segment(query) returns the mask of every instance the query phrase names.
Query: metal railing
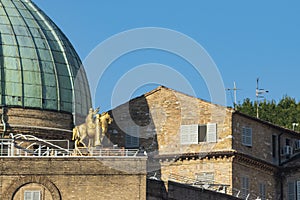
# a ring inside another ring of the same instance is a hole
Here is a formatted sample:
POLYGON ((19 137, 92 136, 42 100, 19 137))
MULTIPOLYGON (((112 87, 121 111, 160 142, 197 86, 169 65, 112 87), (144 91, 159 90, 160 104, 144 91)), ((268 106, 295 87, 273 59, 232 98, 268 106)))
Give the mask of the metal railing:
POLYGON ((38 138, 34 136, 28 135, 16 134, 18 135, 11 135, 11 139, 0 139, 0 157, 16 157, 25 156, 23 157, 34 156, 42 157, 49 156, 83 156, 106 157, 127 157, 144 156, 144 152, 142 152, 137 149, 111 148, 90 147, 92 148, 85 147, 81 147, 76 149, 69 149, 69 143, 67 142, 66 148, 57 145, 58 142, 65 142, 65 140, 45 140, 38 138))
POLYGON ((198 187, 205 189, 214 191, 227 194, 228 193, 227 190, 230 185, 222 184, 215 183, 214 181, 210 180, 198 180, 175 174, 171 173, 169 176, 169 180, 181 183, 186 184, 193 186, 198 187))
POLYGON ((227 194, 238 198, 244 200, 261 200, 261 199, 258 194, 250 193, 244 194, 239 190, 235 188, 233 188, 229 185, 223 184, 219 184, 210 179, 204 180, 206 179, 200 180, 194 179, 176 174, 171 173, 168 179, 176 182, 193 186, 198 187, 205 189, 210 190, 221 193, 227 194))
POLYGON ((7 149, 1 149, 0 152, 0 157, 27 157, 31 156, 46 157, 52 156, 56 157, 67 156, 84 156, 105 157, 129 157, 144 156, 144 154, 142 154, 136 149, 81 149, 81 155, 77 153, 75 149, 71 149, 63 151, 60 149, 52 149, 48 148, 42 149, 22 149, 16 148, 12 149, 11 148, 7 149))

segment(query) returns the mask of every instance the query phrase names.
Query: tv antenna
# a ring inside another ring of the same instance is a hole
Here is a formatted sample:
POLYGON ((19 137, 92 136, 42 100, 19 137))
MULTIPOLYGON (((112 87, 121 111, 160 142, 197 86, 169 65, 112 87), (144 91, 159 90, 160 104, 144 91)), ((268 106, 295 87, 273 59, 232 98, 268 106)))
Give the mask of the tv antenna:
POLYGON ((237 90, 241 90, 237 88, 236 85, 235 80, 234 82, 234 87, 232 88, 226 88, 227 91, 233 91, 234 95, 234 103, 233 101, 234 105, 233 104, 234 108, 236 107, 237 103, 237 90))
POLYGON ((259 88, 259 78, 257 78, 256 85, 256 96, 257 108, 256 110, 257 118, 259 118, 259 98, 264 98, 264 94, 269 92, 268 90, 262 89, 259 88))

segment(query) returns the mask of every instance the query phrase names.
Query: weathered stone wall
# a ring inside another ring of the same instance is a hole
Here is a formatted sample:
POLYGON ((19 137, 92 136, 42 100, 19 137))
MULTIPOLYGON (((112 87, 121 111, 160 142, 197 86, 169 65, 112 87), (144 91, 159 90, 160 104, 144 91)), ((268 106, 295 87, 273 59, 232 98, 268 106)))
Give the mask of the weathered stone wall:
MULTIPOLYGON (((171 161, 165 161, 161 163, 161 175, 162 173, 161 179, 167 182, 172 174, 176 175, 180 175, 182 177, 192 180, 196 181, 197 174, 204 173, 213 173, 214 178, 213 180, 215 184, 232 185, 232 157, 219 156, 221 157, 213 157, 211 158, 205 157, 201 159, 186 159, 175 161, 169 160, 171 161)), ((177 181, 182 181, 181 179, 177 181)))
POLYGON ((71 130, 73 127, 73 118, 72 114, 71 114, 64 112, 49 111, 45 110, 34 109, 30 109, 26 108, 27 109, 19 108, 5 108, 6 112, 5 114, 8 124, 14 125, 35 126, 44 127, 57 128, 71 130))
POLYGON ((242 157, 239 157, 234 159, 232 166, 232 170, 233 184, 232 183, 233 195, 240 191, 240 197, 242 194, 242 177, 248 178, 249 182, 249 193, 243 195, 248 195, 250 192, 250 199, 254 199, 260 196, 260 184, 264 184, 266 192, 266 199, 278 199, 280 195, 280 181, 278 174, 277 168, 270 165, 265 165, 256 161, 256 162, 250 159, 248 160, 242 157))
POLYGON ((220 200, 237 200, 240 199, 230 195, 229 195, 199 188, 182 184, 181 184, 174 182, 169 182, 168 185, 168 199, 171 200, 220 200))
POLYGON ((277 127, 266 122, 258 121, 260 120, 255 120, 251 118, 238 113, 233 115, 233 122, 232 120, 233 128, 233 149, 240 153, 245 154, 264 161, 277 165, 287 159, 286 157, 281 155, 282 153, 282 149, 286 144, 286 139, 290 139, 290 143, 292 147, 295 147, 295 141, 300 139, 300 134, 298 135, 290 131, 283 128, 277 127), (246 146, 242 144, 242 128, 245 127, 252 128, 252 146, 250 147, 246 146), (273 157, 272 150, 272 135, 276 135, 277 139, 279 138, 280 141, 277 141, 276 146, 276 155, 277 156, 273 157))
POLYGON ((250 119, 241 115, 237 114, 235 114, 234 113, 232 125, 233 123, 233 149, 237 150, 238 152, 253 156, 254 157, 264 160, 270 163, 274 162, 273 161, 272 154, 272 134, 274 134, 278 135, 279 131, 271 128, 271 127, 250 119), (242 143, 242 131, 243 127, 252 128, 252 147, 244 146, 242 143))
POLYGON ((298 155, 291 159, 290 162, 284 163, 282 166, 281 176, 282 178, 282 187, 283 199, 290 199, 288 198, 289 190, 289 184, 293 184, 294 186, 294 197, 296 197, 297 191, 299 191, 300 190, 295 188, 297 188, 297 182, 299 182, 300 180, 300 155, 298 152, 298 155))
POLYGON ((107 136, 112 142, 121 146, 125 146, 125 135, 124 133, 127 126, 131 126, 135 124, 139 126, 140 138, 140 146, 143 146, 147 152, 157 151, 160 155, 167 154, 199 152, 231 150, 231 110, 181 93, 173 90, 162 87, 161 87, 143 96, 132 100, 128 103, 122 105, 111 111, 115 122, 110 127, 109 133, 107 136), (199 144, 187 145, 181 145, 180 140, 180 125, 199 124, 206 124, 208 123, 217 123, 217 143, 209 143, 203 142, 199 144))
MULTIPOLYGON (((35 109, 11 108, 5 108, 5 112, 4 116, 6 123, 6 137, 10 133, 18 134, 19 133, 33 135, 45 139, 52 139, 61 140, 65 139, 70 140, 72 136, 73 118, 72 114, 52 111, 48 111, 35 109)), ((0 119, 0 129, 1 135, 5 126, 0 119)), ((0 108, 1 113, 0 114, 0 118, 2 114, 2 109, 0 108)))
POLYGON ((170 181, 168 183, 168 191, 166 190, 162 191, 161 188, 164 188, 164 182, 157 180, 151 180, 147 179, 147 200, 217 200, 237 200, 239 199, 233 196, 221 193, 203 189, 198 187, 188 185, 176 182, 170 181))
POLYGON ((139 157, 133 158, 99 158, 85 157, 39 158, 28 158, 24 157, 20 158, 0 158, 0 199, 9 200, 15 195, 16 198, 21 196, 24 189, 37 188, 42 191, 46 191, 44 196, 50 194, 53 200, 61 199, 66 200, 76 200, 87 199, 91 200, 108 199, 126 199, 130 200, 137 199, 146 199, 146 158, 139 157))
MULTIPOLYGON (((164 87, 160 87, 155 90, 118 107, 111 112, 115 121, 112 125, 107 136, 114 143, 122 147, 125 146, 125 128, 121 128, 137 124, 140 129, 140 139, 139 146, 144 148, 148 153, 149 159, 153 157, 156 161, 157 174, 159 178, 166 182, 171 173, 193 179, 196 173, 207 172, 213 172, 217 183, 230 185, 232 189, 241 190, 241 177, 245 176, 249 177, 251 194, 255 196, 259 195, 259 184, 262 183, 266 185, 267 198, 279 198, 280 194, 280 179, 278 179, 278 165, 283 162, 287 161, 288 157, 281 155, 282 148, 287 144, 287 138, 295 151, 295 142, 300 139, 300 135, 294 132, 269 123, 236 112, 231 109, 219 106, 181 93, 164 87), (198 144, 185 145, 181 145, 180 140, 180 126, 186 124, 206 124, 209 123, 217 123, 217 137, 218 139, 216 143, 206 143, 202 142, 198 144), (242 127, 247 127, 252 128, 252 147, 242 145, 242 127), (275 154, 273 150, 272 135, 276 136, 275 154), (234 156, 225 157, 226 152, 234 156), (201 158, 192 155, 205 155, 201 158)), ((150 164, 154 164, 148 161, 148 169, 150 164)))

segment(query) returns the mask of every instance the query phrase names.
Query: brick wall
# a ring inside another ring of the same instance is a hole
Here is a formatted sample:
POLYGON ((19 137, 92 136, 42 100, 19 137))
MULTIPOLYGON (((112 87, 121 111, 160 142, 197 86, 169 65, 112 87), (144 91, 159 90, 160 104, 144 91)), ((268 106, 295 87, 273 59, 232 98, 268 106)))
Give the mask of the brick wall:
POLYGON ((45 192, 43 197, 51 195, 53 200, 60 199, 66 200, 68 199, 73 200, 87 199, 92 200, 105 199, 126 199, 130 200, 137 199, 146 199, 146 158, 136 157, 138 158, 98 158, 100 159, 86 157, 62 158, 26 158, 0 158, 0 199, 11 199, 14 193, 16 198, 21 197, 22 193, 25 189, 37 189, 45 192))
POLYGON ((235 159, 232 165, 232 169, 233 183, 232 187, 234 190, 233 195, 240 191, 241 197, 243 188, 242 179, 243 177, 247 178, 249 182, 248 181, 249 191, 245 195, 250 194, 250 198, 254 199, 261 195, 260 190, 260 184, 265 184, 265 194, 267 199, 278 199, 280 195, 280 177, 279 179, 277 168, 259 163, 252 160, 246 160, 241 157, 235 159))

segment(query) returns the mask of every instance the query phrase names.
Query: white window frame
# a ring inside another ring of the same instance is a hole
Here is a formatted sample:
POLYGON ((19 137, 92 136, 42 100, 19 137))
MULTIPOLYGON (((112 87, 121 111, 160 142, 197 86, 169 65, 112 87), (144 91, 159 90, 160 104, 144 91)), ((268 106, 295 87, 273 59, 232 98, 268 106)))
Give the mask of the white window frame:
POLYGON ((39 190, 25 190, 24 193, 24 200, 41 200, 41 191, 39 190), (38 199, 34 199, 34 193, 38 193, 38 199), (27 193, 31 194, 30 198, 28 198, 30 199, 26 198, 26 193, 27 193))
POLYGON ((245 146, 252 147, 252 136, 253 138, 252 134, 253 136, 252 132, 252 128, 248 127, 242 127, 242 144, 245 146))

